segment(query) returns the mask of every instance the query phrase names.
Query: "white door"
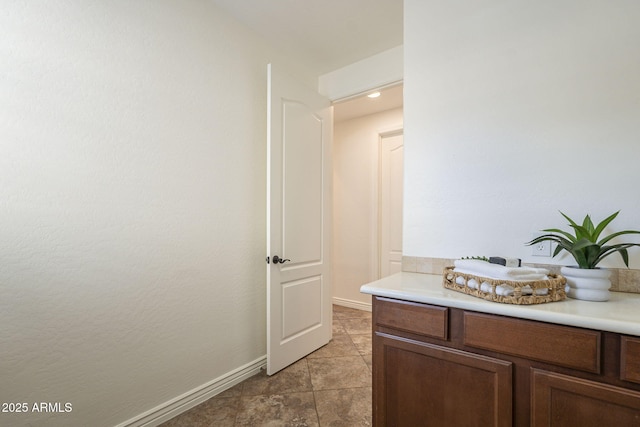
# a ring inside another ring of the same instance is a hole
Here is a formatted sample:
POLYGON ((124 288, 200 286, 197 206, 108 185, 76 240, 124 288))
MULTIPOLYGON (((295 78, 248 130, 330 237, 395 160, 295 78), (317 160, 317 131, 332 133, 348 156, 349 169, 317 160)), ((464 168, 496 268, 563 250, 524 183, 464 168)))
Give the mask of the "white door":
POLYGON ((330 154, 332 129, 332 108, 329 102, 312 90, 298 83, 270 64, 268 68, 268 91, 267 242, 267 374, 273 374, 329 342, 332 332, 331 280, 330 276, 331 194, 330 154))
POLYGON ((380 238, 380 278, 384 277, 401 271, 402 261, 402 225, 403 213, 402 209, 403 201, 403 136, 401 132, 380 135, 380 228, 379 232, 380 238))

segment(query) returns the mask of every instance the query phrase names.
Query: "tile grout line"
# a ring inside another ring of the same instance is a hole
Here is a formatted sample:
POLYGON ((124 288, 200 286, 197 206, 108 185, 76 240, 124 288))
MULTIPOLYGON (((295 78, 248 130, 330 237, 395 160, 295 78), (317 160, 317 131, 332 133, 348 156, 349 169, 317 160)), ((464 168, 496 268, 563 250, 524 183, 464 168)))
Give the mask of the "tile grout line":
POLYGON ((307 371, 308 376, 309 374, 309 379, 311 386, 311 390, 313 398, 314 406, 314 410, 316 415, 316 419, 319 427, 321 427, 318 409, 318 405, 317 403, 315 391, 312 380, 311 379, 311 373, 308 360, 306 356, 305 358, 304 358, 307 371))
MULTIPOLYGON (((243 404, 244 390, 247 382, 246 380, 240 383, 240 387, 237 406, 236 406, 235 410, 233 426, 236 427, 238 424, 238 417, 241 412, 241 411, 243 404)), ((257 375, 259 375, 262 370, 262 367, 260 371, 257 375)))
MULTIPOLYGON (((333 350, 322 355, 329 354, 328 356, 312 358, 304 357, 305 365, 304 371, 309 379, 310 388, 309 390, 312 394, 314 409, 318 427, 324 427, 320 415, 319 398, 327 395, 323 392, 330 392, 344 390, 351 390, 351 394, 356 390, 363 390, 371 388, 371 384, 367 385, 358 385, 354 387, 349 386, 345 387, 340 387, 335 385, 331 388, 315 389, 312 381, 311 383, 312 375, 312 361, 323 359, 335 359, 341 357, 351 357, 360 356, 360 359, 366 366, 371 376, 371 369, 368 364, 366 359, 369 353, 367 346, 363 344, 362 338, 357 339, 361 346, 356 345, 356 341, 354 341, 354 336, 362 336, 367 334, 356 333, 361 330, 354 326, 359 321, 363 321, 368 318, 360 314, 345 312, 341 314, 345 317, 340 317, 336 315, 336 311, 334 311, 334 319, 340 327, 341 332, 332 334, 332 342, 336 336, 347 335, 350 343, 356 353, 352 355, 349 349, 349 354, 343 355, 333 355, 333 350), (346 326, 351 323, 354 334, 350 333, 346 326)), ((221 398, 230 401, 235 400, 236 404, 233 408, 234 413, 229 413, 228 422, 235 427, 240 427, 245 422, 254 422, 248 419, 243 422, 243 416, 250 407, 253 408, 254 402, 249 405, 249 401, 253 402, 253 399, 262 396, 269 396, 262 393, 262 394, 248 396, 246 394, 253 386, 249 384, 249 378, 239 384, 238 395, 227 398, 221 398), (243 404, 246 400, 247 405, 243 404)), ((277 393, 284 396, 293 394, 302 393, 302 391, 287 393, 277 393)), ((347 341, 343 338, 339 340, 346 345, 347 341)), ((325 414, 331 419, 333 415, 325 414)), ((257 389, 253 391, 259 391, 257 389)), ((312 416, 309 411, 309 415, 312 416)))

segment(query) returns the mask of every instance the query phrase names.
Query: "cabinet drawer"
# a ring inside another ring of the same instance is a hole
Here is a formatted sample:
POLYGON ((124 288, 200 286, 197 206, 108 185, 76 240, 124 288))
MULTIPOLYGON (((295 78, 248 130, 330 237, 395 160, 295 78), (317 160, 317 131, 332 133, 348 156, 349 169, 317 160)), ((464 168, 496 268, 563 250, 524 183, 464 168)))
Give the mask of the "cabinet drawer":
POLYGON ((476 313, 472 312, 464 312, 464 344, 473 347, 490 350, 594 373, 600 373, 601 347, 601 336, 599 332, 570 327, 476 313))
POLYGON ((448 310, 447 308, 378 297, 374 297, 374 321, 376 325, 382 326, 425 336, 438 338, 446 340, 448 335, 448 310))
POLYGON ((640 383, 640 338, 621 336, 621 379, 632 382, 640 383))

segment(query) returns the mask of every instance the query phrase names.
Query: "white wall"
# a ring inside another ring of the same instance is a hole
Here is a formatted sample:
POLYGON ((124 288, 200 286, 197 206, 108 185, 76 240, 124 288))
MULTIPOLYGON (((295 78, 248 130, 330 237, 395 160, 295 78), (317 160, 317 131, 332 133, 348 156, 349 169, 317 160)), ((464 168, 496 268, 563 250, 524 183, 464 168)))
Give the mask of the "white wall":
MULTIPOLYGON (((640 59, 637 42, 640 38, 640 5, 637 1, 563 0, 528 1, 470 0, 437 1, 405 0, 405 203, 404 254, 409 256, 455 258, 460 256, 501 254, 520 257, 527 261, 550 262, 551 258, 530 257, 531 249, 523 245, 534 231, 550 227, 566 227, 558 209, 580 220, 589 212, 597 221, 620 208, 621 214, 609 230, 640 229, 640 199, 637 186, 640 181, 640 59)), ((640 268, 640 249, 631 249, 631 268, 640 268)), ((602 265, 623 266, 617 255, 602 265)), ((569 264, 570 258, 555 258, 552 263, 569 264)))
POLYGON ((402 127, 403 117, 402 107, 336 123, 334 129, 334 149, 333 153, 334 185, 333 280, 333 299, 345 303, 370 304, 370 295, 361 294, 359 290, 362 285, 377 279, 377 256, 378 167, 379 133, 402 127))
POLYGON ((121 423, 265 356, 265 179, 266 79, 267 49, 245 29, 205 1, 146 1, 127 2, 3 2, 0 24, 0 265, 0 402, 71 402, 71 414, 0 414, 0 425, 65 426, 109 426, 121 423))
POLYGON ((403 78, 403 45, 393 48, 320 76, 318 80, 318 92, 333 101, 358 95, 375 88, 380 88, 401 82, 403 78))

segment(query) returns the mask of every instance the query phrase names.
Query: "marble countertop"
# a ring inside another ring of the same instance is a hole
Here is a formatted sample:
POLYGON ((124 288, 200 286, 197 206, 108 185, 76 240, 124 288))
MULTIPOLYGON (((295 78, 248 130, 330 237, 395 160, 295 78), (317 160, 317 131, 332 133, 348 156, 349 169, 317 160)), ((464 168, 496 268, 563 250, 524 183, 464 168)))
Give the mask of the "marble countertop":
POLYGON ((640 294, 612 292, 610 301, 605 302, 580 301, 568 298, 563 301, 532 305, 516 305, 499 303, 488 301, 444 288, 441 275, 402 272, 362 286, 360 292, 373 295, 474 311, 579 327, 640 336, 640 294))

